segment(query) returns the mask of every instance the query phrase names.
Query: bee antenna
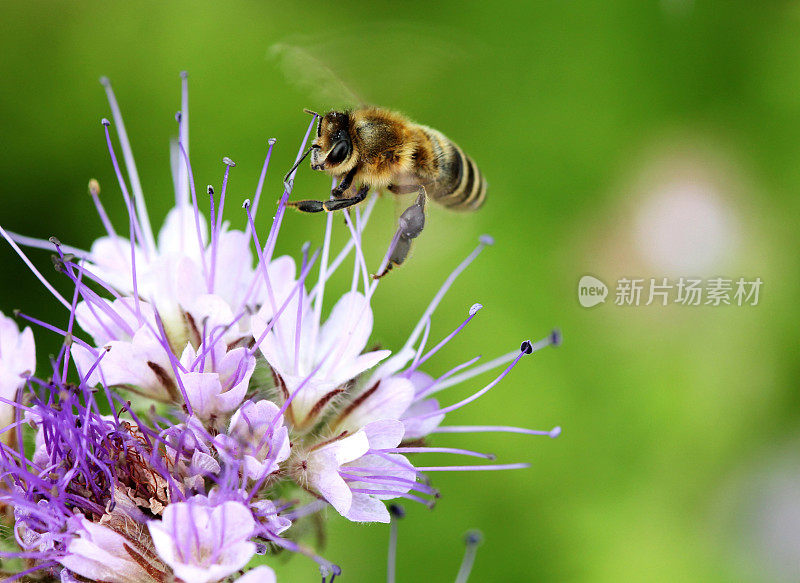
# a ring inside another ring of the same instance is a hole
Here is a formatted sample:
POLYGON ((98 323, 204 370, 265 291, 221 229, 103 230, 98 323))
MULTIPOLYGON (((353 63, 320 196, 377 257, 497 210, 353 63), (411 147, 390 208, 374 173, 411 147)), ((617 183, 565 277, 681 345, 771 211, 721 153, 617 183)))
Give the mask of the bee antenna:
POLYGON ((297 161, 287 173, 284 178, 284 184, 288 190, 289 179, 290 175, 295 171, 305 158, 309 155, 312 150, 321 148, 316 144, 312 144, 306 151, 297 161))
POLYGON ((312 115, 316 117, 321 117, 320 114, 312 110, 305 108, 304 107, 303 111, 308 114, 312 115))

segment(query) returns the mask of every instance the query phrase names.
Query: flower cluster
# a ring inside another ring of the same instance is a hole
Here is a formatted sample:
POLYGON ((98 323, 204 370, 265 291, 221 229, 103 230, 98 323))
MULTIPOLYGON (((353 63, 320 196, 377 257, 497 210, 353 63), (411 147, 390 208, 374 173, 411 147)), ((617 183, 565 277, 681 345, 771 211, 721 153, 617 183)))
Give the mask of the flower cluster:
POLYGON ((432 347, 427 346, 433 312, 454 280, 490 241, 487 237, 449 276, 399 351, 367 348, 373 326, 372 300, 379 283, 369 275, 360 240, 372 206, 343 215, 352 237, 336 255, 331 250, 332 214, 328 215, 322 248, 312 253, 304 247, 300 261, 273 253, 292 184, 288 181, 265 239, 259 238, 255 218, 275 140, 271 140, 254 198, 243 203, 244 229, 234 230, 222 218, 232 161, 227 158, 219 198, 210 185, 205 192, 210 213, 202 212, 189 159, 187 82, 184 76, 177 142, 172 146, 176 203, 156 236, 151 226, 132 153, 112 87, 104 80, 129 181, 125 180, 111 138, 109 120, 102 120, 110 155, 129 214, 126 234, 117 232, 103 209, 96 180, 88 188, 107 233, 85 252, 51 239, 58 271, 71 282, 72 298, 61 296, 29 262, 17 243, 41 247, 49 244, 0 231, 68 313, 63 328, 20 313, 18 317, 64 337, 49 377, 36 378, 32 331, 0 315, 0 467, 0 499, 12 524, 17 549, 2 553, 22 566, 5 574, 10 582, 36 572, 43 580, 153 583, 171 581, 190 583, 275 581, 274 574, 266 564, 246 570, 254 557, 285 549, 311 557, 332 581, 340 569, 295 540, 292 525, 327 506, 354 522, 391 522, 385 501, 398 498, 430 505, 439 496, 426 477, 433 472, 513 469, 527 464, 420 466, 409 457, 433 452, 493 460, 489 453, 428 446, 428 437, 436 432, 507 431, 554 436, 560 433, 501 426, 445 426, 444 417, 488 392, 528 354, 559 341, 557 332, 481 365, 476 357, 435 378, 424 372, 425 364, 475 317, 482 306, 475 303, 453 331, 432 347), (496 378, 455 404, 441 406, 436 393, 497 368, 496 378), (351 287, 324 311, 326 284, 353 254, 351 287))

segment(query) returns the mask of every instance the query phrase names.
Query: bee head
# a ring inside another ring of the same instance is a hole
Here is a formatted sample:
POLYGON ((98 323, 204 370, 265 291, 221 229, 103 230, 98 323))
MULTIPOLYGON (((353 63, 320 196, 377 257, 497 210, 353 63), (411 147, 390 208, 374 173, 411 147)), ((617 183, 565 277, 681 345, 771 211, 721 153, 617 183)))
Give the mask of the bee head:
POLYGON ((311 154, 311 167, 316 170, 324 170, 336 175, 347 170, 346 166, 351 157, 353 147, 349 129, 350 117, 347 112, 332 111, 320 118, 317 128, 317 135, 314 141, 314 148, 311 154))

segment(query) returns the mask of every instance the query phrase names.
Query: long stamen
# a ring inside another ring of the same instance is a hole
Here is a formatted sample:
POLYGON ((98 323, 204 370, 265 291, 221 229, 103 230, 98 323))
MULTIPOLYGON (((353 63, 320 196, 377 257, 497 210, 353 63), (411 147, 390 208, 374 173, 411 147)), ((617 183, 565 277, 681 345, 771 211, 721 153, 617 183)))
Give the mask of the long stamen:
POLYGON ((271 262, 275 247, 278 231, 279 231, 286 208, 286 203, 291 192, 294 175, 296 168, 302 160, 301 155, 313 128, 315 116, 309 125, 303 140, 299 149, 294 171, 290 172, 291 176, 287 175, 289 180, 289 184, 284 184, 284 192, 279 202, 278 207, 267 241, 267 246, 265 256, 268 263, 271 262))
MULTIPOLYGON (((312 329, 313 335, 309 343, 310 347, 316 346, 317 336, 319 332, 324 296, 325 284, 329 276, 327 272, 330 249, 332 227, 333 213, 327 213, 321 260, 318 281, 313 292, 319 291, 313 301, 314 317, 312 329)), ((312 301, 312 294, 309 294, 309 301, 312 301)))
POLYGON ((457 471, 481 471, 504 470, 525 469, 530 467, 530 463, 513 463, 509 464, 485 465, 461 466, 417 466, 415 470, 422 472, 457 471))
MULTIPOLYGON (((203 242, 203 234, 200 223, 200 216, 193 172, 190 162, 187 147, 184 142, 179 141, 178 145, 184 164, 180 165, 181 170, 185 167, 188 177, 188 188, 191 195, 192 208, 193 208, 198 247, 204 278, 208 281, 208 270, 205 257, 205 246, 203 242)), ((184 115, 179 112, 178 116, 179 122, 179 133, 183 136, 185 123, 183 119, 184 115)), ((186 205, 181 205, 180 207, 184 213, 186 205)))
MULTIPOLYGON (((266 175, 274 145, 278 141, 274 138, 270 138, 268 141, 268 150, 262 169, 257 187, 253 199, 252 210, 253 218, 255 219, 266 176, 266 175)), ((248 223, 246 232, 249 234, 250 226, 248 223)))
POLYGON ((176 201, 179 207, 189 201, 190 187, 193 186, 193 178, 191 175, 191 168, 188 163, 189 155, 189 119, 188 96, 188 74, 185 70, 180 73, 181 79, 181 102, 179 130, 179 136, 178 140, 182 147, 182 153, 187 162, 185 167, 181 164, 178 165, 178 173, 176 193, 176 201))
POLYGON ((45 287, 63 306, 69 310, 71 309, 71 304, 58 292, 55 289, 34 266, 25 254, 4 229, 0 225, 0 234, 5 239, 26 265, 45 287))
POLYGON ((453 405, 428 413, 412 417, 419 420, 448 413, 464 406, 477 399, 499 383, 516 365, 523 356, 531 354, 532 350, 532 345, 528 340, 522 343, 520 350, 515 358, 507 368, 490 383, 483 388, 472 395, 453 405))
MULTIPOLYGON (((296 317, 294 336, 294 370, 298 371, 301 347, 302 322, 304 309, 304 303, 303 299, 304 293, 304 286, 300 286, 298 289, 298 293, 296 317)), ((308 244, 303 245, 303 262, 302 267, 304 271, 307 265, 308 244)), ((313 345, 310 347, 306 347, 306 350, 313 350, 313 345)))
MULTIPOLYGON (((14 315, 38 326, 55 333, 60 336, 66 338, 68 335, 67 331, 59 328, 53 325, 40 320, 19 311, 15 311, 14 315)), ((72 341, 78 343, 83 347, 93 352, 95 349, 83 341, 73 336, 72 341)))
POLYGON ((345 211, 344 213, 345 221, 351 233, 351 240, 354 241, 356 252, 355 258, 353 282, 352 291, 355 291, 357 277, 356 274, 360 268, 363 281, 364 290, 369 290, 370 279, 361 243, 361 236, 354 226, 349 213, 345 211))
POLYGON ((497 459, 494 454, 478 452, 470 450, 456 448, 436 447, 398 447, 394 448, 388 448, 380 450, 386 453, 398 453, 402 454, 411 453, 449 453, 462 455, 492 460, 497 459))
POLYGON ((478 355, 469 360, 462 363, 451 369, 436 379, 427 387, 417 392, 415 396, 415 401, 419 401, 439 391, 440 389, 439 385, 456 373, 476 363, 482 357, 478 355))
POLYGON ((447 278, 424 312, 418 323, 407 340, 406 344, 400 352, 408 350, 416 341, 424 326, 425 322, 436 309, 446 293, 460 274, 473 262, 485 247, 494 243, 493 239, 487 235, 482 235, 480 239, 479 245, 465 258, 447 278))
POLYGON ((102 121, 106 138, 108 148, 112 161, 122 192, 129 215, 129 230, 130 246, 131 270, 133 289, 133 294, 136 304, 137 315, 140 315, 139 299, 137 277, 136 248, 137 234, 138 240, 142 241, 142 237, 135 212, 117 161, 111 141, 109 130, 110 123, 105 117, 102 121))
POLYGON ((466 545, 465 552, 455 583, 467 583, 470 574, 473 566, 478 547, 482 541, 482 535, 477 531, 469 531, 465 537, 465 541, 466 545))
MULTIPOLYGON (((459 375, 453 377, 446 381, 441 382, 436 389, 437 392, 461 383, 474 377, 512 361, 517 357, 518 351, 512 351, 483 364, 459 375)), ((536 352, 548 346, 558 346, 561 342, 561 333, 556 329, 546 337, 532 344, 531 347, 532 352, 536 352)))
POLYGON ((389 507, 389 511, 392 518, 390 528, 390 536, 387 563, 387 583, 395 583, 396 575, 396 561, 398 534, 398 521, 405 516, 405 512, 402 506, 392 503, 389 507))
POLYGON ((310 259, 306 268, 300 275, 291 292, 280 307, 273 316, 265 329, 255 341, 249 352, 250 355, 254 355, 258 347, 264 340, 269 333, 274 327, 284 310, 288 307, 295 295, 300 294, 299 290, 304 284, 307 276, 316 260, 318 253, 315 253, 310 259))
POLYGON ((409 369, 403 374, 407 377, 420 366, 428 360, 450 341, 454 337, 471 321, 483 306, 478 303, 476 303, 470 308, 468 317, 452 332, 420 359, 415 359, 409 369))
POLYGON ((223 162, 226 166, 218 210, 215 218, 213 206, 213 189, 210 185, 208 189, 212 204, 210 217, 211 237, 211 261, 210 278, 208 283, 210 293, 214 292, 218 248, 222 229, 222 219, 226 193, 230 169, 236 165, 230 158, 224 157, 223 162))
MULTIPOLYGON (((59 564, 55 561, 47 561, 15 574, 4 580, 7 583, 11 583, 20 580, 24 578, 32 573, 51 568, 59 564)), ((33 553, 30 558, 44 558, 50 555, 44 553, 33 553)), ((13 553, 13 558, 20 557, 23 553, 13 553)))
MULTIPOLYGON (((53 246, 51 240, 25 236, 12 231, 6 231, 9 237, 21 246, 51 251, 53 246)), ((88 251, 72 246, 62 244, 61 247, 64 252, 82 259, 88 258, 90 254, 88 251)))
POLYGON ((117 130, 118 136, 129 178, 137 212, 142 224, 146 253, 155 252, 156 247, 152 229, 140 180, 131 147, 118 103, 108 78, 102 77, 99 82, 104 86, 117 130))
MULTIPOLYGON (((355 246, 355 242, 351 237, 336 257, 331 263, 327 271, 327 277, 330 278, 344 261, 349 253, 355 246)), ((374 196, 369 198, 366 204, 366 208, 363 215, 362 224, 359 229, 360 234, 363 230, 364 226, 368 221, 377 201, 378 197, 374 196)), ((310 294, 309 298, 316 298, 322 291, 317 284, 310 294)))
MULTIPOLYGON (((263 278, 266 287, 268 299, 273 312, 277 309, 276 300, 269 275, 268 264, 264 257, 266 244, 263 251, 255 228, 253 216, 250 211, 250 199, 244 201, 243 208, 247 216, 251 236, 254 242, 257 258, 257 267, 263 278)), ((239 307, 239 310, 244 309, 252 294, 256 286, 258 280, 254 277, 239 307)))

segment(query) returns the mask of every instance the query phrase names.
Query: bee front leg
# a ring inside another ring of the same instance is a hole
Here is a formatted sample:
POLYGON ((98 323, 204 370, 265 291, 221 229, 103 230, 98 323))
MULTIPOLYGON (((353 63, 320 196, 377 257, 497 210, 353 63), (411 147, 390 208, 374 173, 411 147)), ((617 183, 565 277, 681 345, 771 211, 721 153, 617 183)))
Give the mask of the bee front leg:
MULTIPOLYGON (((302 200, 300 201, 288 201, 286 204, 302 212, 307 212, 312 213, 324 211, 337 210, 328 208, 326 204, 333 201, 302 200)), ((355 168, 348 173, 336 187, 332 189, 331 195, 335 200, 342 196, 351 186, 355 172, 355 168)), ((351 200, 349 199, 341 199, 344 200, 351 200)))
POLYGON ((418 236, 423 230, 425 221, 424 208, 426 200, 426 191, 424 186, 419 186, 419 194, 414 204, 407 208, 401 215, 398 221, 398 229, 396 235, 396 243, 389 256, 386 268, 379 274, 373 276, 374 279, 379 279, 388 273, 394 265, 399 265, 403 263, 407 256, 410 250, 412 240, 418 236))
POLYGON ((324 205, 324 209, 329 212, 339 210, 345 209, 360 203, 365 199, 368 193, 369 187, 364 184, 356 193, 352 198, 344 198, 325 201, 324 205))

